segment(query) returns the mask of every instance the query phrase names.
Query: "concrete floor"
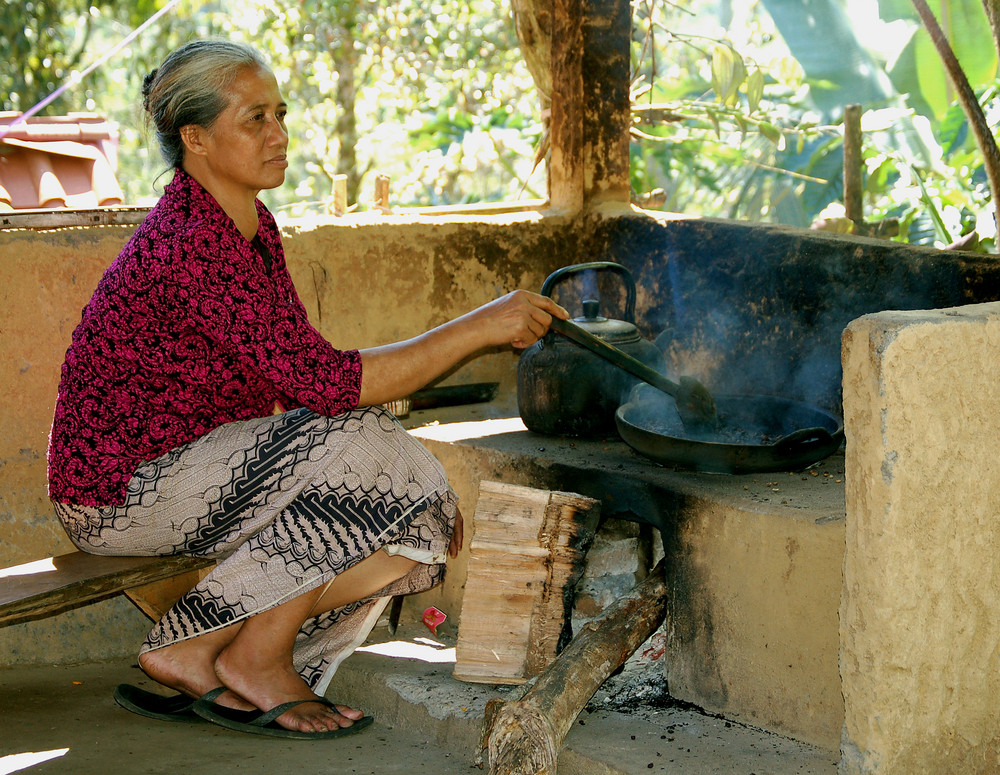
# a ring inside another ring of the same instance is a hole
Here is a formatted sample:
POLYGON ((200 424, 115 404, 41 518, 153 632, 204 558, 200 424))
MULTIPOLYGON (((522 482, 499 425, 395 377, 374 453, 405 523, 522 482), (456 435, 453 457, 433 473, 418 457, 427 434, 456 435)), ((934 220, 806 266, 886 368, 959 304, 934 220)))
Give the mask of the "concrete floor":
MULTIPOLYGON (((247 775, 303 772, 370 773, 477 773, 472 757, 486 700, 509 693, 511 688, 461 683, 451 677, 452 650, 448 643, 425 638, 429 631, 403 623, 396 638, 390 638, 384 627, 377 628, 367 644, 377 652, 393 650, 386 643, 406 644, 412 651, 408 658, 369 652, 355 654, 342 665, 327 696, 374 714, 376 723, 356 736, 327 741, 288 741, 245 735, 202 722, 170 723, 144 719, 119 708, 111 698, 115 684, 127 682, 153 689, 131 660, 61 667, 8 668, 0 671, 0 775, 12 772, 132 775, 241 773, 247 775)), ((559 775, 611 775, 653 773, 752 775, 835 775, 837 755, 688 709, 640 707, 624 713, 604 709, 600 700, 616 693, 612 677, 582 714, 559 758, 559 775)))

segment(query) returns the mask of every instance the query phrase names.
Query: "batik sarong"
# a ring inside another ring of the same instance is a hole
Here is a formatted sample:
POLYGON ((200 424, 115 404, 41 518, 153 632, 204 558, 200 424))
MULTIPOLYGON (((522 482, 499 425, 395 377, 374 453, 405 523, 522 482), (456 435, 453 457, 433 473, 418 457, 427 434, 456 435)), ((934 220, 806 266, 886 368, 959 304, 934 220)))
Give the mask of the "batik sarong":
POLYGON ((124 505, 94 508, 55 503, 56 511, 74 544, 83 551, 108 555, 193 555, 218 559, 217 567, 174 605, 149 633, 140 652, 156 649, 242 620, 320 586, 381 548, 419 561, 407 576, 367 599, 307 620, 298 634, 293 654, 295 667, 313 690, 322 696, 340 662, 365 640, 391 596, 426 590, 443 579, 445 558, 456 515, 456 499, 437 460, 400 426, 393 415, 381 407, 370 407, 327 418, 303 409, 259 419, 227 424, 140 467, 130 481, 124 505))

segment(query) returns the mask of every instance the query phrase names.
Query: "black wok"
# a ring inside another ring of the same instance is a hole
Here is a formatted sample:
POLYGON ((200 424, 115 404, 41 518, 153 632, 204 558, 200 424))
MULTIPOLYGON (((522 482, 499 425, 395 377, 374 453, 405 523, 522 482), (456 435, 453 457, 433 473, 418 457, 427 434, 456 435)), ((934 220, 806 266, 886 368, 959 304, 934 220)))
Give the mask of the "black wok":
POLYGON ((677 412, 673 401, 654 390, 639 388, 616 412, 616 424, 622 439, 639 453, 659 463, 698 471, 734 474, 760 472, 801 470, 827 457, 839 448, 843 440, 843 423, 838 417, 818 407, 779 397, 756 395, 714 395, 720 425, 716 432, 692 433, 686 429, 677 412))

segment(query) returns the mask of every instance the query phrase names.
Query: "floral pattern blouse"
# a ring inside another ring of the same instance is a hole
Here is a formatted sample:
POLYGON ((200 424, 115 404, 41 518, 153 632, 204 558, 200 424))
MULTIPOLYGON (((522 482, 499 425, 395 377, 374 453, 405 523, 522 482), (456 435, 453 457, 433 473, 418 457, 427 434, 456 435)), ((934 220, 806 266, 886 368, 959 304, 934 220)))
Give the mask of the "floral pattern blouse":
POLYGON ((357 350, 338 351, 311 325, 288 273, 277 225, 263 204, 258 201, 260 251, 245 238, 211 195, 183 170, 177 169, 163 196, 104 274, 84 311, 63 364, 48 452, 49 495, 53 500, 88 506, 123 504, 127 483, 139 466, 226 423, 270 415, 277 405, 286 410, 303 406, 330 417, 356 407, 361 390, 361 359, 357 350))

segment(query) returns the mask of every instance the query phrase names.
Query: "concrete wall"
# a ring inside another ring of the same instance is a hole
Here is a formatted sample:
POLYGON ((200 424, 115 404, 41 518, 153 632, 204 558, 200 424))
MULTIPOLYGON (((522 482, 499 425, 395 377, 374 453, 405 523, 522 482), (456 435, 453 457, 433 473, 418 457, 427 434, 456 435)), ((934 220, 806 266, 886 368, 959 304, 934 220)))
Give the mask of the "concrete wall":
MULTIPOLYGON (((314 323, 337 347, 366 347, 415 335, 519 286, 539 288, 547 270, 543 257, 553 253, 542 241, 552 240, 552 229, 538 218, 512 216, 486 225, 455 219, 450 221, 405 219, 375 224, 357 218, 348 227, 317 224, 284 230, 290 270, 314 323)), ((71 547, 52 516, 45 492, 45 452, 62 359, 83 308, 106 265, 114 258, 133 229, 126 227, 97 227, 40 232, 0 231, 0 395, 0 561, 8 565, 71 547)), ((513 389, 514 354, 508 351, 472 360, 450 379, 454 381, 502 379, 508 392, 513 389)))
MULTIPOLYGON (((577 220, 536 213, 486 217, 350 216, 283 229, 290 269, 314 323, 338 347, 363 347, 411 336, 517 287, 539 289, 544 278, 557 267, 592 260, 614 260, 632 269, 638 291, 637 322, 645 337, 658 338, 672 367, 697 375, 716 392, 773 393, 837 409, 840 401, 839 333, 852 318, 882 309, 934 307, 1000 299, 1000 263, 989 257, 948 253, 798 230, 639 214, 612 208, 577 220)), ((68 546, 46 502, 44 453, 61 361, 80 312, 102 272, 131 233, 133 228, 97 226, 49 231, 0 231, 0 488, 0 563, 26 561, 68 546)), ((508 351, 472 360, 446 381, 500 380, 506 397, 513 398, 516 356, 508 351)), ((562 283, 553 294, 577 315, 583 284, 599 285, 606 315, 621 317, 619 276, 607 272, 600 282, 562 283)))
POLYGON ((844 402, 847 433, 847 530, 840 632, 841 669, 845 707, 841 770, 844 775, 907 775, 911 773, 994 773, 1000 770, 1000 550, 1000 380, 1000 304, 992 303, 932 311, 886 312, 855 320, 844 334, 844 402))

